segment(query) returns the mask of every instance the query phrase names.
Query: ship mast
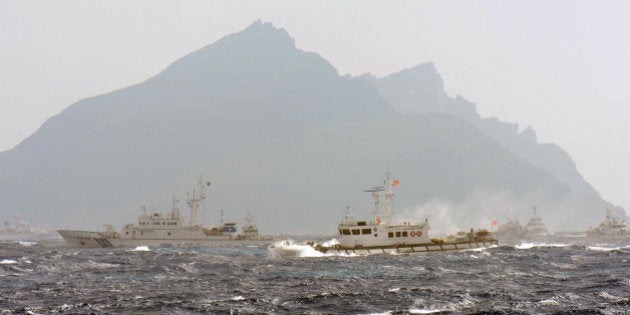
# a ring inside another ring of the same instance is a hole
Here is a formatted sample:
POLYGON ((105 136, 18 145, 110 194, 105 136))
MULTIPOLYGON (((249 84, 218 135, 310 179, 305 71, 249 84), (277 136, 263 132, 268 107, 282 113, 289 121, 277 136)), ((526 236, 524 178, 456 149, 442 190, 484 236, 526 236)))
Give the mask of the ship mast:
POLYGON ((392 214, 392 210, 391 206, 392 206, 393 191, 392 180, 391 180, 389 172, 386 172, 385 177, 384 183, 385 189, 386 209, 387 213, 387 225, 391 225, 392 214))
POLYGON ((380 206, 380 192, 385 192, 386 209, 386 214, 387 220, 386 224, 390 225, 392 221, 392 206, 393 192, 393 188, 396 184, 391 180, 389 172, 385 173, 384 186, 379 186, 363 191, 366 192, 370 192, 373 198, 374 202, 374 211, 373 215, 375 224, 380 224, 380 217, 379 217, 381 209, 380 206))
POLYGON ((190 209, 190 218, 189 224, 192 226, 197 225, 201 225, 200 214, 199 208, 202 201, 205 200, 205 191, 204 193, 205 186, 210 186, 210 182, 204 182, 202 175, 198 179, 198 190, 193 188, 192 196, 189 194, 187 194, 188 199, 187 200, 187 204, 190 209))
MULTIPOLYGON (((379 192, 384 190, 385 189, 381 186, 377 186, 367 190, 364 190, 364 192, 370 192, 372 196, 374 201, 373 221, 380 225, 380 194, 379 192)), ((349 206, 347 206, 346 211, 346 219, 348 219, 349 215, 349 206)))
POLYGON ((180 211, 178 207, 177 208, 177 203, 180 201, 174 196, 172 199, 172 204, 171 219, 177 220, 179 225, 180 224, 182 223, 179 223, 180 219, 180 211))
POLYGON ((245 217, 245 226, 243 226, 243 230, 245 227, 246 226, 253 226, 253 216, 251 214, 251 210, 248 210, 247 215, 245 217))

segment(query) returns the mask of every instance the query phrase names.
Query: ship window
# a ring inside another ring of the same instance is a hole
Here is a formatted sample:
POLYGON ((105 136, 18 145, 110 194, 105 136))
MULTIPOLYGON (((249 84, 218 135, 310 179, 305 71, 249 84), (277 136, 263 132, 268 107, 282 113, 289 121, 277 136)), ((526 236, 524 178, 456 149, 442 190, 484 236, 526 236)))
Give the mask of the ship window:
POLYGON ((352 235, 358 235, 360 234, 360 230, 358 229, 353 229, 352 231, 352 235))
POLYGON ((342 232, 343 235, 350 235, 351 233, 349 229, 343 229, 342 232))
POLYGON ((168 232, 169 237, 171 234, 171 232, 168 232))
POLYGON ((401 237, 401 232, 399 231, 396 232, 396 237, 401 237))
POLYGON ((408 232, 407 231, 403 231, 402 233, 402 237, 408 237, 408 232))
POLYGON ((389 238, 393 238, 394 237, 394 233, 392 232, 388 232, 388 236, 389 238))
POLYGON ((129 233, 127 230, 126 234, 128 235, 129 233))
POLYGON ((358 221, 357 224, 359 226, 366 226, 366 222, 364 221, 358 221))
POLYGON ((142 235, 143 235, 143 232, 139 233, 142 235))
POLYGON ((379 235, 375 233, 374 236, 375 237, 377 237, 379 235))
POLYGON ((362 234, 371 234, 372 230, 371 232, 371 229, 363 229, 361 230, 362 234))

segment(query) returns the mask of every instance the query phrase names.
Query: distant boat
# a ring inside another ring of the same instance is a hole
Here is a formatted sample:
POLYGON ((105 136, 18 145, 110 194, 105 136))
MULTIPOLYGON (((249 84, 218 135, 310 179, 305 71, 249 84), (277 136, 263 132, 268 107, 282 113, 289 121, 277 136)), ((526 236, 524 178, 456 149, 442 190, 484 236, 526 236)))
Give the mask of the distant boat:
MULTIPOLYGON (((201 225, 199 208, 202 201, 206 199, 204 189, 211 184, 200 177, 198 181, 198 188, 193 190, 189 195, 187 201, 190 211, 189 223, 184 222, 177 205, 177 201, 174 197, 171 212, 167 214, 159 213, 148 213, 144 207, 137 224, 128 224, 123 227, 120 233, 114 230, 112 225, 106 225, 106 230, 101 232, 68 230, 57 230, 66 242, 73 245, 89 247, 103 247, 178 244, 202 244, 214 241, 245 240, 251 240, 255 239, 253 231, 249 229, 243 234, 239 234, 237 230, 237 224, 232 222, 223 223, 223 214, 221 210, 221 225, 216 227, 205 227, 201 225)), ((258 234, 257 227, 254 234, 258 234)))
POLYGON ((535 205, 533 208, 533 215, 530 219, 525 227, 527 236, 529 237, 536 236, 544 236, 548 234, 548 231, 543 222, 541 218, 537 216, 537 208, 535 205))
POLYGON ((495 233, 494 233, 499 239, 504 240, 521 240, 527 236, 527 232, 526 228, 521 225, 518 220, 509 219, 507 222, 499 224, 495 233))
POLYGON ((237 239, 242 240, 260 240, 262 239, 258 231, 258 229, 256 225, 252 223, 253 219, 252 215, 248 212, 247 216, 245 218, 245 223, 242 228, 242 232, 241 233, 237 235, 237 239))
POLYGON ((50 236, 46 230, 30 226, 29 223, 21 219, 17 212, 14 216, 13 221, 4 221, 2 226, 0 226, 0 241, 35 241, 43 239, 49 238, 50 236))
POLYGON ((484 229, 476 230, 471 229, 470 232, 460 232, 454 235, 450 235, 445 238, 431 238, 429 234, 430 226, 427 220, 419 223, 399 222, 394 222, 392 208, 393 188, 398 185, 398 181, 390 179, 389 174, 385 174, 384 186, 375 187, 364 191, 371 193, 374 200, 375 207, 372 221, 363 221, 357 220, 347 212, 346 215, 338 227, 338 244, 325 245, 319 244, 310 244, 315 249, 325 253, 329 252, 338 253, 350 253, 362 255, 386 253, 409 253, 454 250, 489 247, 498 244, 496 238, 488 231, 484 229), (380 204, 380 198, 383 193, 385 197, 385 213, 381 213, 380 204))
POLYGON ((598 227, 590 229, 586 232, 588 236, 614 236, 627 235, 626 225, 625 221, 612 216, 612 212, 609 208, 606 211, 605 219, 598 227))

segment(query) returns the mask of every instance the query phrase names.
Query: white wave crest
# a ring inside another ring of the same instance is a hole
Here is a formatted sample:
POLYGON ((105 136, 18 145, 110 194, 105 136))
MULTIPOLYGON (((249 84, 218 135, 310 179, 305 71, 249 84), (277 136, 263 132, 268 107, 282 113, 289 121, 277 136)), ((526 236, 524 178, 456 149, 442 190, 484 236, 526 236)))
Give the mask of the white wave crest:
MULTIPOLYGON (((306 244, 300 244, 296 243, 292 240, 282 240, 274 243, 268 248, 268 252, 271 257, 317 257, 340 256, 357 256, 354 254, 328 253, 324 253, 317 250, 310 245, 306 244)), ((331 246, 339 242, 335 239, 331 240, 323 243, 323 246, 331 246)))
POLYGON ((411 314, 434 314, 443 312, 442 310, 436 309, 410 309, 407 311, 411 314))
POLYGON ((147 246, 137 246, 137 247, 129 251, 150 251, 149 247, 147 246))
POLYGON ((339 244, 339 241, 336 239, 334 238, 330 240, 322 243, 323 246, 326 247, 334 246, 339 244))
POLYGON ((604 252, 615 251, 625 249, 630 249, 630 245, 625 245, 627 246, 608 247, 602 246, 591 246, 587 247, 588 250, 597 251, 606 251, 604 252))
POLYGON ((539 247, 566 247, 571 246, 567 244, 555 243, 522 243, 520 244, 515 246, 516 249, 521 249, 521 250, 525 249, 529 249, 539 247))
POLYGON ((18 244, 21 246, 29 247, 35 245, 39 244, 36 242, 22 241, 18 241, 18 244))
POLYGON ((321 252, 314 249, 312 246, 304 244, 298 244, 291 240, 281 240, 283 241, 278 241, 272 244, 268 249, 270 256, 275 257, 323 257, 324 253, 321 252))
POLYGON ((2 259, 4 260, 0 261, 0 264, 17 264, 17 261, 16 260, 6 259, 2 259))

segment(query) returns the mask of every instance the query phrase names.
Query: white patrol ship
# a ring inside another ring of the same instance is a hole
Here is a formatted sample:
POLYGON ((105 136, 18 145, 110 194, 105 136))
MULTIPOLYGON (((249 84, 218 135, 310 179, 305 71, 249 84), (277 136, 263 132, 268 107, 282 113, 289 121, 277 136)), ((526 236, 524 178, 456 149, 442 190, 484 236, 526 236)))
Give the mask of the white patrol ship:
POLYGON ((543 222, 541 218, 537 216, 537 208, 535 205, 533 208, 533 216, 528 222, 525 228, 526 230, 526 234, 528 237, 543 236, 547 235, 548 231, 543 222))
POLYGON ((612 212, 609 208, 606 211, 605 219, 598 227, 589 229, 587 233, 588 236, 627 236, 628 234, 626 229, 626 225, 625 221, 612 216, 612 212))
POLYGON ((397 180, 392 181, 387 173, 383 185, 364 191, 371 193, 374 200, 374 206, 373 221, 359 221, 348 213, 339 225, 338 244, 329 245, 311 244, 316 250, 326 253, 339 253, 363 255, 385 253, 408 253, 482 248, 494 245, 498 245, 498 241, 485 229, 475 231, 471 229, 469 233, 463 232, 443 238, 431 238, 429 234, 430 226, 427 219, 422 223, 393 222, 392 204, 393 188, 399 184, 397 180), (380 200, 382 192, 384 193, 386 202, 385 213, 381 215, 380 200))
POLYGON ((204 188, 211 184, 200 177, 198 181, 198 188, 188 195, 187 204, 190 209, 189 222, 185 222, 177 206, 177 201, 174 197, 172 211, 168 214, 158 213, 147 213, 146 208, 142 207, 142 213, 138 218, 138 224, 128 224, 122 228, 120 233, 114 230, 112 225, 106 225, 106 230, 101 232, 68 230, 58 230, 58 232, 69 244, 88 247, 140 246, 174 244, 202 244, 214 241, 220 241, 244 239, 244 237, 239 237, 235 223, 225 223, 221 222, 221 226, 209 228, 202 226, 200 219, 200 204, 205 198, 204 188))

